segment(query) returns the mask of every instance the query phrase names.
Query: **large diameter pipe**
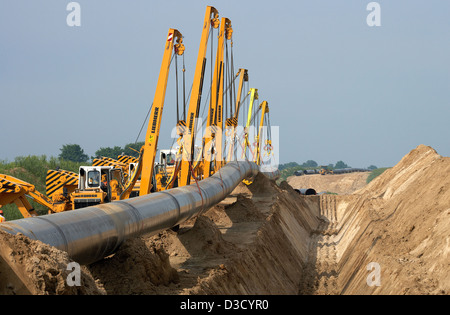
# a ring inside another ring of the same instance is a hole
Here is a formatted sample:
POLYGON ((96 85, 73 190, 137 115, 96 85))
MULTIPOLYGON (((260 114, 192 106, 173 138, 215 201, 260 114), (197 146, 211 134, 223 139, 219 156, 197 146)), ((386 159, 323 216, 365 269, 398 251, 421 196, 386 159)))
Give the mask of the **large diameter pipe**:
POLYGON ((317 195, 316 191, 312 188, 305 188, 303 189, 294 189, 296 192, 302 195, 317 195))
POLYGON ((258 172, 258 166, 252 162, 230 162, 214 175, 195 184, 125 200, 108 203, 71 211, 12 221, 0 224, 0 229, 11 234, 21 233, 32 239, 38 240, 67 252, 72 259, 81 264, 89 264, 100 260, 114 253, 125 240, 144 234, 152 235, 175 226, 199 214, 220 202, 244 179, 255 176, 258 172))

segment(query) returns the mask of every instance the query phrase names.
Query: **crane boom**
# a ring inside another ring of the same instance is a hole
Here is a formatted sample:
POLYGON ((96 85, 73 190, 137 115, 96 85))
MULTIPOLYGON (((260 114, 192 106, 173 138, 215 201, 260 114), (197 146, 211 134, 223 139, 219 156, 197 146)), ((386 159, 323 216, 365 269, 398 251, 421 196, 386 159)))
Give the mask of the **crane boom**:
POLYGON ((208 112, 207 125, 205 137, 205 157, 203 174, 205 178, 209 177, 211 175, 211 170, 212 162, 214 162, 214 171, 221 167, 222 155, 223 104, 224 80, 224 47, 225 39, 231 39, 232 29, 230 20, 226 18, 222 18, 218 39, 218 45, 213 80, 211 90, 211 94, 210 107, 208 112))
POLYGON ((206 57, 207 45, 210 31, 210 27, 217 28, 219 25, 218 12, 213 6, 207 6, 204 20, 202 33, 192 89, 192 94, 190 100, 187 116, 186 115, 187 121, 181 121, 178 123, 182 130, 183 143, 181 167, 181 174, 179 184, 179 186, 185 186, 190 184, 191 170, 191 161, 194 157, 194 145, 195 129, 200 107, 203 86, 203 82, 206 63, 206 57))
POLYGON ((263 101, 260 106, 261 112, 261 117, 260 124, 257 135, 256 136, 256 152, 255 156, 254 161, 258 165, 262 164, 261 163, 261 155, 260 157, 261 149, 261 136, 264 125, 264 119, 265 115, 269 113, 268 101, 263 101))
POLYGON ((253 105, 254 101, 258 99, 258 90, 254 88, 251 88, 249 92, 250 96, 250 101, 249 105, 247 122, 246 124, 244 138, 244 142, 243 157, 245 157, 247 152, 247 148, 251 145, 250 144, 248 137, 249 128, 251 124, 252 120, 253 109, 253 105))
POLYGON ((141 162, 139 168, 141 168, 141 182, 139 195, 142 196, 150 193, 152 187, 151 183, 154 169, 155 156, 156 156, 161 120, 164 104, 171 59, 174 46, 176 54, 181 55, 184 53, 184 46, 182 43, 182 35, 177 29, 169 29, 165 45, 165 49, 161 66, 152 108, 146 134, 144 147, 141 162), (177 44, 174 44, 176 38, 177 44))
POLYGON ((51 200, 36 190, 34 185, 30 184, 26 182, 16 178, 8 175, 0 174, 0 208, 5 205, 12 203, 15 203, 21 213, 25 218, 27 217, 36 216, 37 214, 25 196, 29 196, 37 202, 42 205, 50 209, 51 211, 56 212, 54 208, 52 200, 51 200))
POLYGON ((228 148, 227 162, 233 161, 232 160, 234 149, 234 145, 236 133, 236 128, 238 124, 239 114, 241 103, 241 98, 243 86, 243 82, 248 82, 248 69, 240 69, 236 76, 240 76, 240 78, 236 100, 235 112, 232 118, 228 118, 226 121, 226 126, 228 138, 229 147, 228 148))

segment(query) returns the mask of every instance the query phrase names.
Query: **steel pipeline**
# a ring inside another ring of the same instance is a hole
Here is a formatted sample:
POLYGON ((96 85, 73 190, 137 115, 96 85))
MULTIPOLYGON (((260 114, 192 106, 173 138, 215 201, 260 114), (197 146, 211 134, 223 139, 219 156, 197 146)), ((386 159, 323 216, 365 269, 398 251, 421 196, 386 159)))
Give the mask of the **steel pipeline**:
POLYGON ((89 264, 100 260, 114 253, 125 240, 134 237, 145 234, 154 234, 175 226, 199 214, 220 202, 244 179, 255 176, 258 172, 258 166, 251 162, 230 162, 212 176, 194 184, 130 199, 108 203, 76 210, 17 220, 0 224, 0 229, 11 234, 21 233, 33 239, 38 240, 62 250, 66 251, 73 260, 81 264, 89 264))

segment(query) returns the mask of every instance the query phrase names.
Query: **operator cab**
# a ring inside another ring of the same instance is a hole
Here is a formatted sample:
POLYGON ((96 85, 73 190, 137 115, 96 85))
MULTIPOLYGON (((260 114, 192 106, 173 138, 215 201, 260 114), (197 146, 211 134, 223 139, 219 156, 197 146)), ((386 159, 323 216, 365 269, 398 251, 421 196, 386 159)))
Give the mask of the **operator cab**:
POLYGON ((161 164, 167 166, 173 166, 175 165, 177 152, 176 150, 160 150, 160 159, 159 164, 161 164))
POLYGON ((169 149, 167 150, 160 150, 159 155, 159 161, 155 162, 154 169, 154 174, 152 180, 152 184, 153 186, 152 191, 158 191, 165 190, 167 185, 173 180, 175 181, 173 187, 177 187, 177 180, 172 178, 174 174, 176 162, 177 155, 178 149, 169 149))
POLYGON ((94 205, 106 202, 110 202, 115 200, 119 200, 120 195, 123 191, 123 176, 122 169, 115 168, 112 166, 81 166, 79 170, 79 177, 78 188, 75 192, 74 197, 75 209, 78 208, 94 205))
POLYGON ((79 185, 78 187, 80 191, 91 190, 102 188, 105 183, 105 178, 107 183, 110 181, 109 176, 110 172, 115 168, 111 166, 103 166, 95 167, 85 166, 81 166, 79 170, 79 185), (103 184, 101 183, 103 178, 103 184))

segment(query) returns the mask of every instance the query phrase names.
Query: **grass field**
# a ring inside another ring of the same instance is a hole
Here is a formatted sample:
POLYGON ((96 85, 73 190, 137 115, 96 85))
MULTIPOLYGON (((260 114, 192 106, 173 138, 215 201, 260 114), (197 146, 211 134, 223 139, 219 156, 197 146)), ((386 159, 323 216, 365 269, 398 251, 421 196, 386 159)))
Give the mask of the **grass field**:
MULTIPOLYGON (((45 184, 47 171, 56 169, 58 168, 78 173, 78 170, 81 165, 86 165, 86 163, 80 163, 63 160, 60 160, 54 157, 40 156, 33 156, 22 157, 18 157, 12 162, 0 161, 0 174, 9 175, 34 185, 36 190, 44 194, 46 193, 46 189, 45 184)), ((8 221, 22 218, 21 214, 18 210, 14 203, 2 207, 6 220, 8 221)), ((32 200, 30 200, 31 205, 35 208, 39 215, 46 214, 48 210, 47 208, 32 200)))
POLYGON ((369 175, 367 179, 367 184, 369 183, 378 176, 382 174, 382 173, 388 169, 390 169, 387 167, 385 168, 379 168, 372 171, 369 175))

